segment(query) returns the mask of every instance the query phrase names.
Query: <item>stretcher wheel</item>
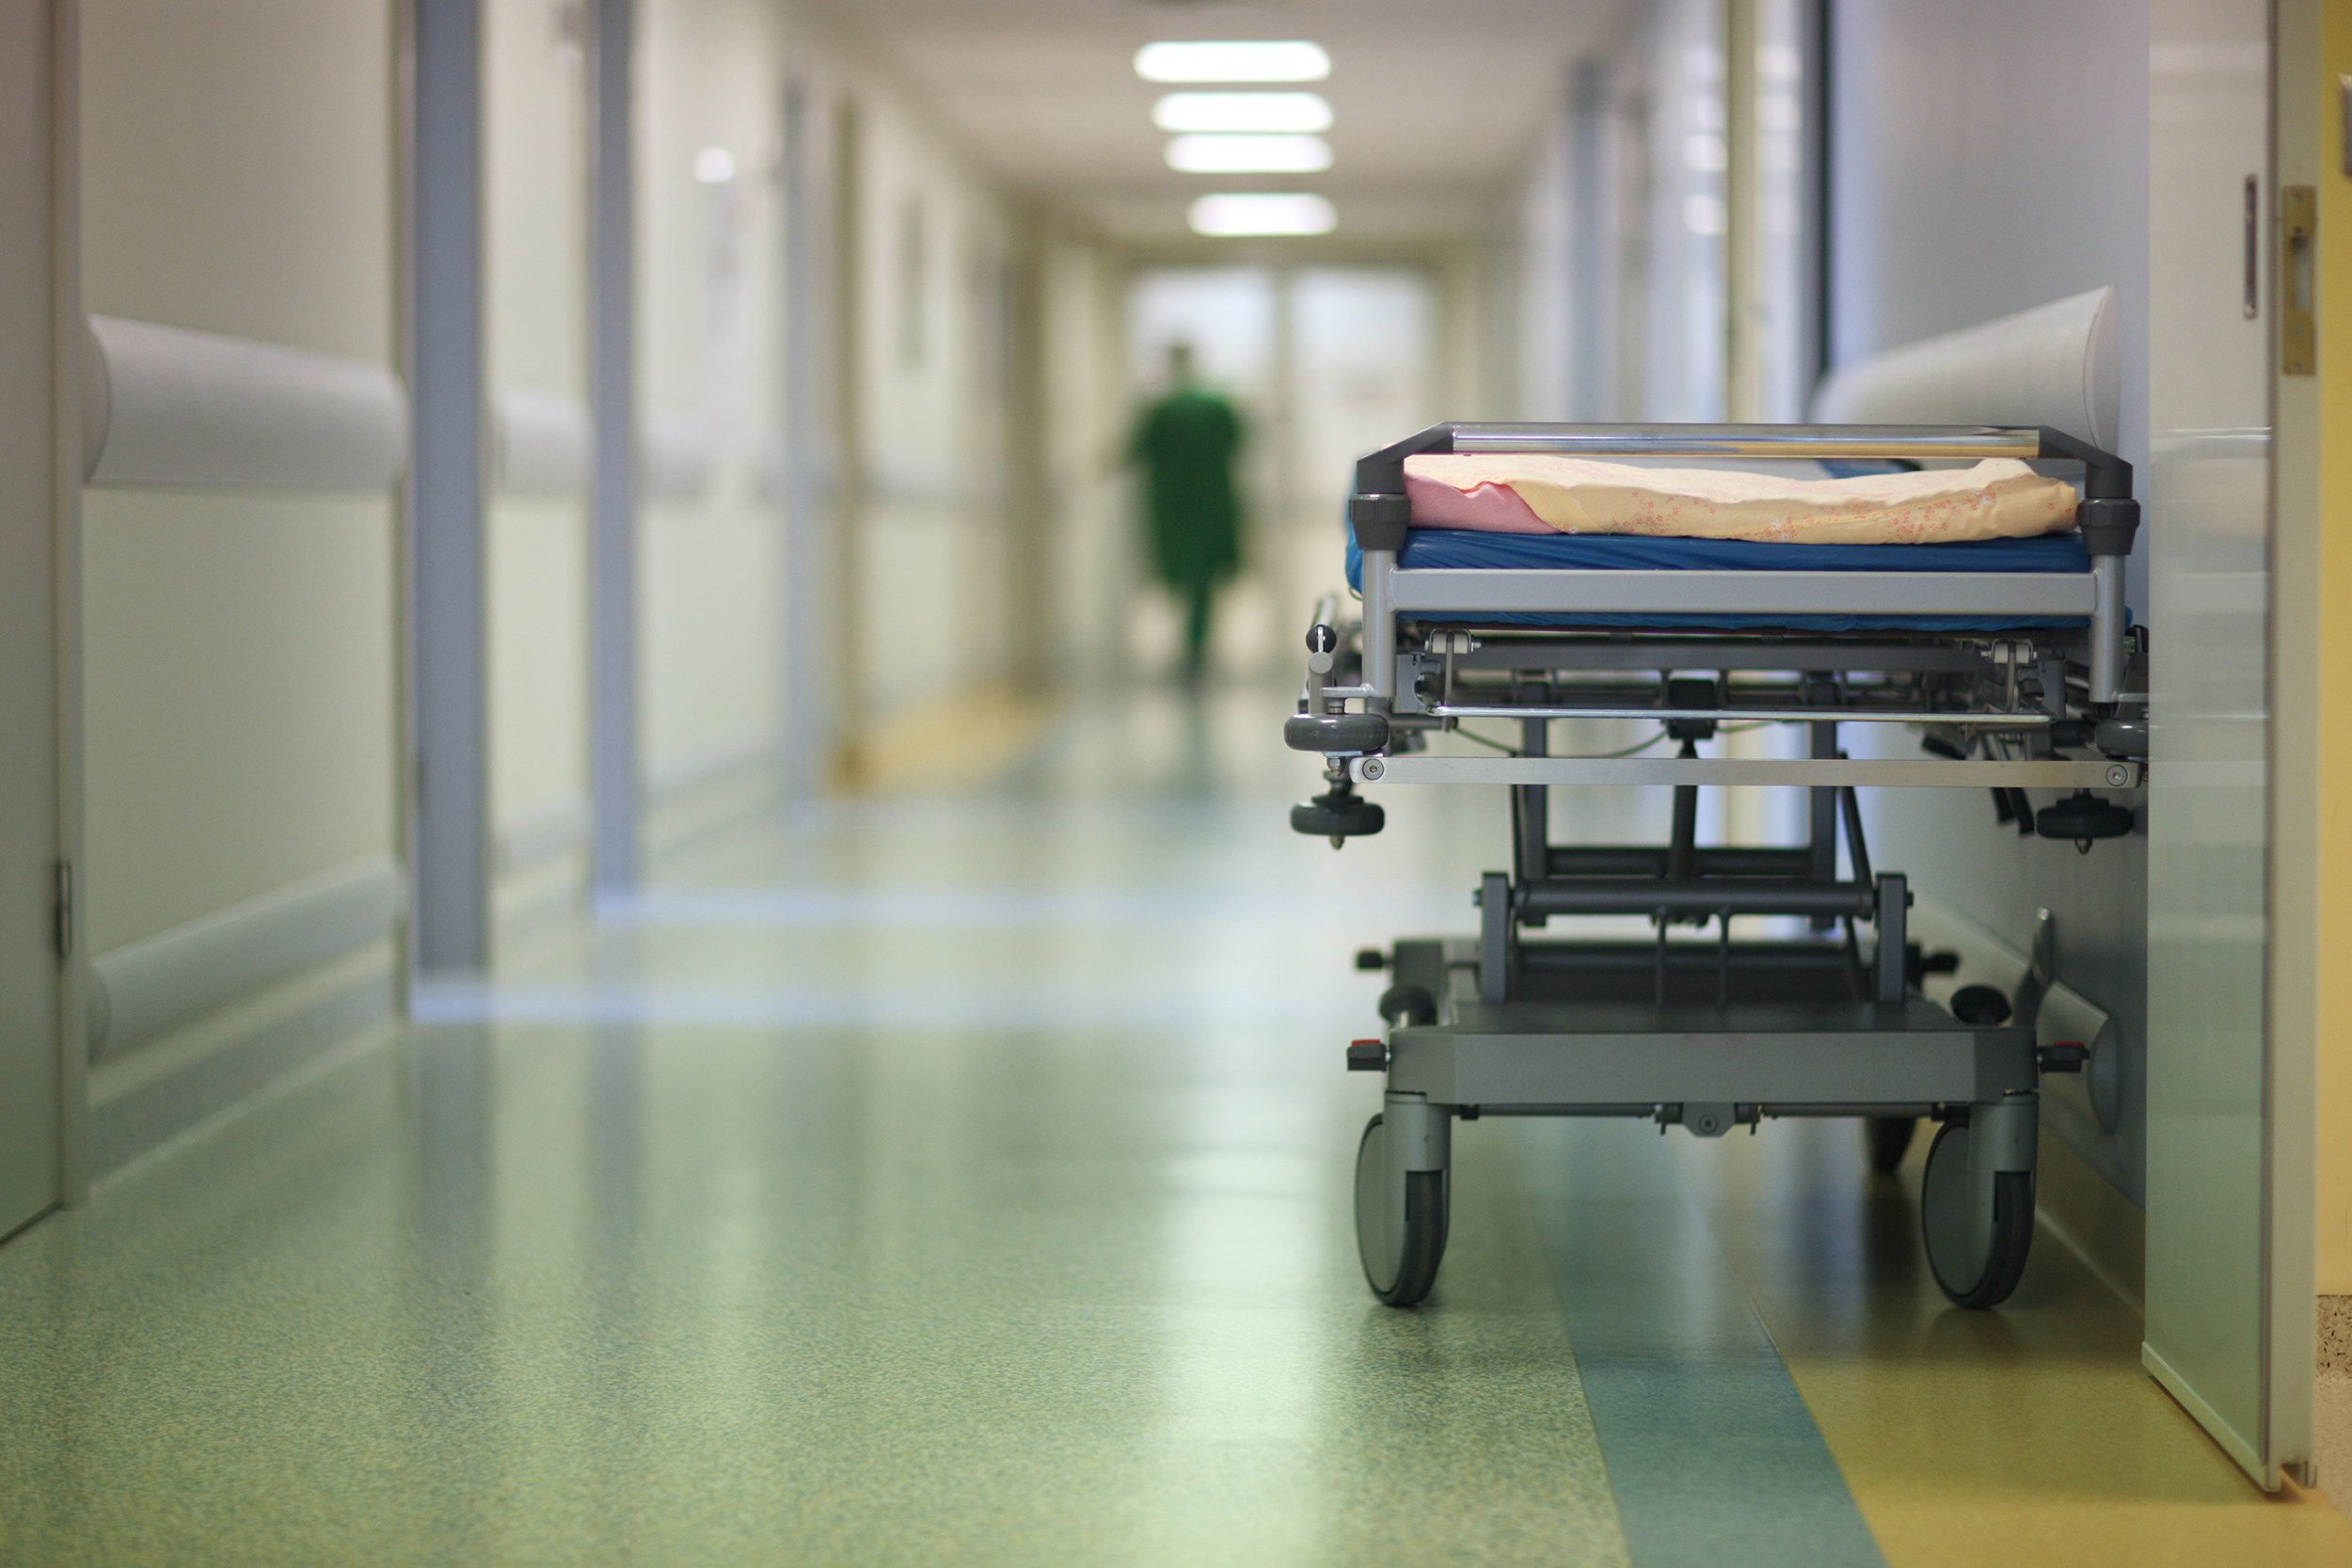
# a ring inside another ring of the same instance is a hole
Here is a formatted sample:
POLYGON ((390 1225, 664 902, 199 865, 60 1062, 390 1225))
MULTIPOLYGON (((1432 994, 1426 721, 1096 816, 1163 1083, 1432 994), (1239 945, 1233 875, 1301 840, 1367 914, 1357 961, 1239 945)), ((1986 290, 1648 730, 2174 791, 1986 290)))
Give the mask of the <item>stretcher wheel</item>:
POLYGON ((2079 845, 2088 845, 2090 841, 2128 836, 2135 825, 2134 814, 2127 808, 2085 791, 2078 791, 2041 810, 2034 819, 2036 831, 2042 837, 2074 841, 2079 845))
POLYGON ((1870 1167, 1877 1174, 1889 1174, 1897 1169, 1914 1140, 1917 1119, 1906 1117, 1870 1117, 1866 1118, 1864 1128, 1866 1148, 1870 1167))
POLYGON ((1311 836, 1339 838, 1377 834, 1384 828, 1385 815, 1382 806, 1354 794, 1336 789, 1291 806, 1290 820, 1293 832, 1311 836))
POLYGON ((1286 744, 1293 750, 1334 755, 1360 755, 1384 751, 1391 739, 1391 726, 1385 714, 1375 712, 1328 715, 1295 714, 1285 721, 1284 733, 1286 744))
POLYGON ((2034 1174, 2028 1170, 1994 1172, 1988 1193, 1972 1180, 1969 1157, 1970 1128, 1963 1122, 1948 1122, 1939 1131, 1928 1156, 1921 1195, 1922 1229, 1928 1259, 1938 1285, 1951 1301, 1963 1307, 1981 1308, 1996 1306, 2013 1291, 2025 1268, 2032 1236, 2034 1210, 2034 1174))
POLYGON ((1446 1245, 1449 1212, 1448 1173, 1442 1170, 1392 1173, 1389 1168, 1383 1117, 1374 1116, 1359 1141, 1356 1176, 1355 1208, 1359 1255, 1369 1287, 1382 1302, 1394 1307, 1417 1306, 1431 1290, 1446 1245))

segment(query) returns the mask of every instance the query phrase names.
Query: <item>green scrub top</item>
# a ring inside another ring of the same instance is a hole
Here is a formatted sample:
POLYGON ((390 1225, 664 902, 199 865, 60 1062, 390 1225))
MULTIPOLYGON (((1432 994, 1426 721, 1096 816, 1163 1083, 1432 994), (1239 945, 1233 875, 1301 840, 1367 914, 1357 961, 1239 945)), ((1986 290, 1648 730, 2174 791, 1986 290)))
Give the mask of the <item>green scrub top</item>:
POLYGON ((1146 520, 1155 573, 1170 589, 1184 594, 1232 577, 1240 565, 1240 511, 1232 467, 1244 435, 1239 416, 1221 395, 1183 387, 1148 409, 1136 427, 1129 456, 1144 471, 1146 520))

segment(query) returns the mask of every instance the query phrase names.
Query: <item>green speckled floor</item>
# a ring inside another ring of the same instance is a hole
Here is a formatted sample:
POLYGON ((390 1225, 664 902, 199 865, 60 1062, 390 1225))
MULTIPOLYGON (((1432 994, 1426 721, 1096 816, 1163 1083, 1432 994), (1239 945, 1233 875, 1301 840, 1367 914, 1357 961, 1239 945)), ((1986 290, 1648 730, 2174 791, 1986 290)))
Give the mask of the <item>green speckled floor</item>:
POLYGON ((1014 785, 967 801, 869 801, 739 831, 671 859, 646 900, 515 952, 486 992, 444 994, 429 1022, 140 1171, 0 1251, 0 1562, 26 1563, 1090 1563, 1624 1562, 1627 1549, 1539 1239, 1507 1139, 1466 1137, 1441 1309, 1402 1314, 1372 1304, 1355 1264, 1347 1175, 1377 1081, 1339 1071, 1341 1044, 1367 1023, 1379 977, 1351 973, 1349 951, 1408 928, 1464 925, 1468 880, 1499 822, 1428 818, 1340 857, 1286 832, 1279 801, 1313 770, 1275 745, 1262 697, 1077 724, 1014 785))
MULTIPOLYGON (((667 858, 644 896, 517 944, 491 985, 435 991, 418 1025, 162 1156, 0 1251, 0 1565, 629 1564, 1529 1564, 1769 1568, 2169 1567, 2352 1561, 2352 1527, 2316 1494, 2264 1499, 2137 1368, 2138 1316, 2045 1232, 2010 1308, 1972 1315, 1941 1300, 1917 1255, 1915 1176, 1867 1178, 1850 1125, 1807 1122, 1703 1143, 1633 1122, 1480 1121, 1456 1131, 1453 1242, 1430 1305, 1408 1314, 1372 1304, 1354 1261, 1349 1168, 1378 1081, 1341 1070, 1342 1042, 1371 1028, 1381 977, 1350 969, 1356 946, 1469 927, 1472 874, 1507 859, 1500 810, 1459 792, 1389 788, 1390 832, 1340 855, 1287 832, 1281 805, 1314 770, 1270 741, 1279 699, 1236 693, 1194 705, 1161 697, 1074 717, 1013 782, 972 798, 843 803, 744 827, 667 858)), ((1620 795, 1554 802, 1592 836, 1650 836, 1620 795)))

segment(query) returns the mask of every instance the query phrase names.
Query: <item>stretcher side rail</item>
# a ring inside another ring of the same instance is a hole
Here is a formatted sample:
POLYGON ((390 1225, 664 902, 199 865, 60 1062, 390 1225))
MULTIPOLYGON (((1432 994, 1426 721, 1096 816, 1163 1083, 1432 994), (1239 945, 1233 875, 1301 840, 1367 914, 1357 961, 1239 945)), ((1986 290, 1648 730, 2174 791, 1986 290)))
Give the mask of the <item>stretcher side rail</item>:
POLYGON ((2143 786, 2147 765, 2128 759, 2024 758, 1981 760, 1926 758, 1824 758, 1455 756, 1421 755, 1357 756, 1346 761, 1347 775, 1356 783, 1499 784, 1519 786, 1577 785, 2017 788, 2061 790, 2129 790, 2143 786))
POLYGON ((1826 637, 1726 633, 1715 636, 1616 631, 1606 634, 1546 635, 1530 628, 1513 628, 1502 635, 1490 630, 1446 656, 1459 671, 1629 671, 1653 673, 1661 669, 1768 672, 1867 669, 1876 671, 1982 672, 1992 664, 1984 650, 1918 634, 1903 638, 1873 633, 1826 637))
MULTIPOLYGON (((2092 616, 2097 609, 2091 573, 1754 572, 1568 569, 1528 571, 1487 569, 1413 570, 1396 567, 1391 557, 1385 582, 1387 607, 1399 615, 1549 612, 1688 614, 1723 613, 1728 606, 1745 614, 1826 615, 2092 616)), ((1366 553, 1368 602, 1373 555, 1366 553)))

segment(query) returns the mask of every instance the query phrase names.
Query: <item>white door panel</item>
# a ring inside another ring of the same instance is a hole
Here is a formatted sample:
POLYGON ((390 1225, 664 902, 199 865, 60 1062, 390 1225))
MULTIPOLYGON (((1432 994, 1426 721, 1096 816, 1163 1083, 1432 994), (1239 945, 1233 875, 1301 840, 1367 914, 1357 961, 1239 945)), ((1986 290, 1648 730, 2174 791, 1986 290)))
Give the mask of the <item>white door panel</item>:
MULTIPOLYGON (((56 559, 58 465, 53 369, 60 311, 54 276, 52 163, 40 157, 11 156, 0 165, 0 408, 8 412, 0 421, 0 1237, 12 1232, 56 1202, 60 1189, 59 974, 53 926, 59 848, 56 559)), ((12 149, 53 149, 57 122, 69 118, 52 93, 53 27, 69 8, 11 0, 0 8, 0 144, 12 149)))
POLYGON ((2274 1390, 2270 1313, 2282 1271, 2309 1250, 2308 1237, 2276 1235, 2269 1001, 2271 403, 2269 252, 2271 23, 2266 0, 2161 0, 2151 12, 2151 463, 2144 488, 2151 589, 2153 752, 2149 874, 2147 1366, 2263 1486, 2304 1462, 2274 1390))

